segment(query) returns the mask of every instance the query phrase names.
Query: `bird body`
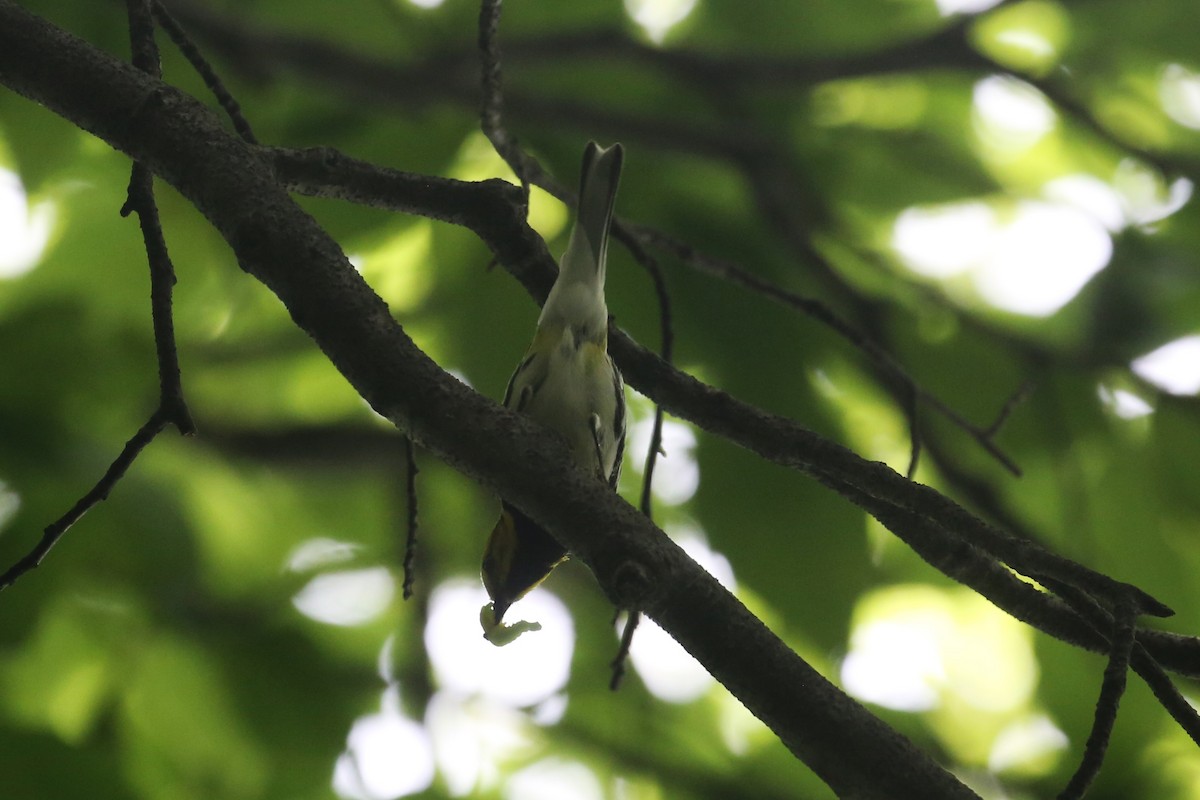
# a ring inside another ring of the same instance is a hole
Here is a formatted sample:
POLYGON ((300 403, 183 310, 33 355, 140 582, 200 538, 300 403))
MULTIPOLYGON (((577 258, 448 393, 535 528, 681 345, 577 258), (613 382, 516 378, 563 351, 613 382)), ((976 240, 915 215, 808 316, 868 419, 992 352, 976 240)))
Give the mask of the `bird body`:
POLYGON ((505 403, 506 407, 528 414, 559 433, 565 438, 577 463, 583 468, 597 471, 610 481, 617 465, 617 454, 612 445, 618 432, 611 426, 600 425, 599 459, 592 423, 593 414, 601 420, 615 420, 624 403, 622 387, 614 384, 613 376, 620 377, 608 354, 605 339, 578 341, 577 330, 552 324, 541 328, 536 335, 539 355, 532 358, 514 382, 505 403))
MULTIPOLYGON (((603 150, 593 142, 585 149, 577 218, 560 265, 559 275, 543 307, 532 344, 510 379, 503 405, 532 417, 564 437, 578 466, 595 472, 615 488, 620 470, 625 434, 625 409, 623 381, 607 350, 608 316, 604 293, 608 232, 623 156, 620 144, 603 150)), ((504 500, 501 515, 487 542, 481 576, 493 602, 481 612, 486 637, 500 644, 503 615, 510 605, 540 583, 568 553, 556 540, 519 510, 504 500)))

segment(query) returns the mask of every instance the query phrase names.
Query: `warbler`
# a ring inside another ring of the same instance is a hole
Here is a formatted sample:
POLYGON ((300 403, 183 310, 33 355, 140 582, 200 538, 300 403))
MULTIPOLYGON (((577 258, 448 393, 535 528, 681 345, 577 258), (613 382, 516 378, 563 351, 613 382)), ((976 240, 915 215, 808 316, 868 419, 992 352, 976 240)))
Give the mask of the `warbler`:
MULTIPOLYGON (((615 488, 619 478, 624 447, 626 415, 623 378, 607 351, 608 313, 605 298, 606 259, 609 231, 623 159, 620 143, 604 149, 589 141, 583 155, 577 215, 556 279, 541 312, 533 341, 509 381, 503 400, 505 407, 528 414, 565 437, 575 461, 584 468, 593 471, 615 488)), ((482 578, 492 602, 480 610, 485 637, 496 644, 505 644, 525 630, 541 627, 529 622, 508 627, 501 622, 510 605, 537 586, 568 555, 565 548, 521 511, 504 500, 500 516, 488 540, 482 563, 482 578)))

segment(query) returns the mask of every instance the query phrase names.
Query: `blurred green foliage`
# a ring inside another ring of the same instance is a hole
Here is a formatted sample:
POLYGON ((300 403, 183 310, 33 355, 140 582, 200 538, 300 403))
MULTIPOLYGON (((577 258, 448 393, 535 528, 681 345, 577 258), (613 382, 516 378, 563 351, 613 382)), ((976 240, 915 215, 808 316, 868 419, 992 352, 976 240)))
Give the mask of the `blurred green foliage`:
MULTIPOLYGON (((1170 629, 1200 634, 1200 411, 1194 394, 1175 397, 1130 371, 1130 360, 1200 328, 1200 204, 1176 202, 1200 174, 1200 6, 1190 0, 1009 2, 969 24, 924 0, 744 3, 704 0, 656 46, 615 1, 509 5, 501 26, 511 130, 567 186, 587 138, 624 141, 629 157, 617 210, 795 292, 818 297, 885 347, 925 389, 983 428, 1021 383, 1035 386, 997 438, 1025 473, 1017 480, 932 408, 920 409, 925 451, 916 477, 1098 569, 1138 584, 1178 609, 1170 629), (1035 317, 997 307, 967 270, 942 281, 905 268, 892 243, 904 211, 983 202, 1001 229, 1031 203, 1054 203, 1054 180, 1086 174, 1120 202, 1120 222, 1098 228, 1114 247, 1104 269, 1058 312, 1035 317), (1030 82, 1049 127, 1029 135, 1015 105, 988 122, 980 85, 995 74, 1030 82), (788 238, 798 232, 831 265, 832 278, 788 238)), ((161 435, 110 496, 70 532, 43 566, 0 597, 0 785, 10 800, 320 798, 342 796, 393 797, 379 765, 413 773, 422 742, 431 742, 436 773, 411 787, 424 796, 526 797, 546 774, 568 777, 559 798, 830 797, 829 791, 717 686, 682 704, 656 698, 634 672, 618 694, 607 691, 607 664, 617 646, 606 602, 581 566, 564 566, 542 589, 563 598, 575 622, 570 682, 555 696, 566 708, 512 712, 487 689, 457 694, 426 654, 431 596, 449 578, 472 580, 497 501, 446 467, 420 455, 421 541, 414 601, 389 593, 329 600, 324 621, 299 599, 321 576, 400 576, 405 511, 403 443, 352 391, 193 208, 160 182, 157 198, 178 277, 175 316, 185 391, 201 432, 193 440, 161 435), (371 719, 396 734, 365 756, 371 719), (438 737, 453 716, 459 739, 438 737)), ((872 695, 880 713, 990 798, 1047 798, 1066 782, 1087 735, 1104 661, 1029 631, 933 571, 862 513, 823 488, 699 432, 692 451, 681 432, 673 468, 698 467, 699 490, 658 504, 657 521, 726 557, 745 603, 835 681, 848 655, 888 665, 876 686, 909 686, 906 702, 872 695)), ((7 567, 94 482, 154 407, 157 391, 145 259, 135 222, 122 218, 128 159, 8 90, 0 90, 0 165, 18 174, 32 206, 53 207, 54 225, 39 264, 0 278, 0 562, 7 567)), ((266 144, 329 145, 385 166, 469 179, 511 175, 476 131, 475 5, 459 0, 428 10, 401 0, 342 2, 231 1, 178 8, 261 36, 258 49, 225 48, 219 32, 196 36, 266 144), (399 65, 395 95, 339 77, 328 53, 293 60, 273 44, 293 35, 399 65)), ((816 322, 663 257, 674 308, 677 363, 699 377, 904 471, 909 453, 908 418, 866 357, 816 322)), ((480 391, 498 398, 537 318, 535 305, 467 231, 328 200, 300 200, 340 242, 419 346, 480 391)), ((1200 755, 1134 679, 1093 798, 1200 798, 1200 755)), ((648 345, 659 341, 652 284, 627 253, 613 247, 608 303, 619 324, 648 345)), ((119 3, 27 1, 26 5, 105 50, 125 57, 127 32, 119 3)), ((530 221, 560 251, 569 215, 561 204, 536 191, 530 221)), ((162 35, 166 80, 205 98, 202 84, 162 35)), ((637 499, 644 452, 630 452, 621 494, 637 499)))

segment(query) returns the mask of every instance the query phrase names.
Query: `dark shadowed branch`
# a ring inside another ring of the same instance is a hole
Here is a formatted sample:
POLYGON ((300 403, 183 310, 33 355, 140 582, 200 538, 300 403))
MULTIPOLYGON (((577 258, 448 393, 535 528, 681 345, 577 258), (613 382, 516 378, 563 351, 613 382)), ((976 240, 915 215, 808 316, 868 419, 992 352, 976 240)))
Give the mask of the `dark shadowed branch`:
MULTIPOLYGON (((610 349, 631 384, 672 412, 711 432, 730 439, 772 462, 800 470, 832 487, 855 486, 860 496, 918 514, 1028 576, 1055 575, 1112 603, 1133 595, 1140 610, 1147 614, 1166 615, 1169 609, 1151 596, 987 524, 930 488, 909 481, 882 464, 867 462, 845 448, 822 438, 785 417, 766 413, 675 369, 615 328, 610 335, 610 349)), ((495 225, 500 216, 490 211, 505 190, 498 186, 421 178, 390 170, 380 170, 324 150, 317 152, 273 151, 281 180, 291 187, 307 193, 358 199, 403 210, 413 209, 421 198, 431 198, 429 216, 461 224, 479 234, 496 254, 498 259, 541 303, 553 282, 554 269, 536 234, 495 225), (477 192, 487 196, 457 206, 455 215, 444 210, 453 197, 477 192), (377 194, 366 187, 391 182, 391 186, 377 194), (335 165, 346 166, 344 174, 335 165)))
POLYGON ((462 384, 419 351, 325 232, 289 198, 261 152, 224 130, 210 112, 192 99, 107 56, 7 0, 0 0, 0 82, 39 102, 145 163, 187 197, 228 241, 244 269, 271 289, 350 383, 382 414, 431 452, 509 498, 586 562, 616 604, 637 606, 669 632, 840 795, 867 798, 969 798, 975 795, 915 747, 814 671, 640 513, 614 495, 604 482, 573 466, 565 444, 532 421, 505 410, 462 384), (131 126, 126 118, 139 109, 147 124, 131 126), (144 100, 153 94, 162 101, 147 108, 144 100))
MULTIPOLYGON (((222 233, 246 270, 271 288, 347 379, 382 414, 438 456, 511 499, 587 562, 614 603, 647 611, 841 794, 859 797, 968 797, 972 795, 909 744, 824 680, 677 549, 648 520, 574 469, 560 442, 459 384, 419 351, 322 230, 293 204, 283 188, 343 197, 466 225, 488 243, 501 263, 540 301, 553 280, 554 268, 544 245, 525 223, 518 189, 498 181, 471 184, 377 169, 327 150, 295 152, 253 147, 224 131, 214 117, 192 99, 100 53, 6 0, 0 0, 0 80, 136 158, 179 189, 222 233)), ((1169 608, 1146 593, 988 525, 939 494, 822 438, 785 418, 769 414, 680 372, 614 327, 612 350, 631 384, 673 412, 776 463, 809 475, 875 516, 935 566, 983 593, 1014 615, 1076 645, 1112 655, 1109 627, 1094 624, 1095 615, 1169 614, 1169 608), (1054 593, 1042 591, 1010 570, 1041 582, 1054 593)), ((1196 640, 1137 629, 1129 622, 1133 666, 1163 700, 1174 689, 1154 661, 1190 675, 1200 672, 1196 640)), ((122 454, 96 491, 102 497, 133 459, 122 454)), ((160 408, 148 438, 170 422, 160 408)), ((125 449, 141 449, 146 426, 125 449)))
MULTIPOLYGON (((185 435, 194 434, 195 428, 184 399, 174 330, 172 295, 176 279, 163 234, 153 190, 153 177, 150 169, 136 160, 132 167, 127 200, 120 212, 122 216, 137 212, 149 264, 151 284, 151 308, 160 384, 160 406, 166 419, 185 435)), ((127 0, 131 44, 134 66, 154 78, 161 78, 161 70, 149 0, 127 0)))
POLYGON ((416 482, 418 471, 412 439, 406 436, 404 440, 405 458, 406 520, 405 542, 402 561, 403 577, 402 592, 405 600, 412 597, 415 577, 414 566, 418 540, 418 500, 416 482))
POLYGON ((481 107, 481 127, 497 152, 511 168, 520 182, 526 206, 528 205, 530 185, 535 178, 544 176, 541 166, 522 150, 516 138, 504 124, 504 102, 501 55, 499 40, 499 27, 503 0, 483 0, 480 5, 478 29, 478 46, 480 51, 482 96, 481 107))

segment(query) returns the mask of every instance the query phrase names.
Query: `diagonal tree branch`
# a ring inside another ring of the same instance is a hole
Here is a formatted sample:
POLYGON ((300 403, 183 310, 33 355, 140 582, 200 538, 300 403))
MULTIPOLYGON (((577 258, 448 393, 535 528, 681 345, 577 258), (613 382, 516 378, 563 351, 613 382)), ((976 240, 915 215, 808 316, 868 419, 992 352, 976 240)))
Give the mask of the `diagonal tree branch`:
MULTIPOLYGON (((18 9, 0 0, 0 80, 39 99, 149 164, 183 190, 227 236, 247 269, 270 285, 348 377, 380 410, 391 410, 394 421, 434 443, 435 452, 508 495, 556 531, 591 501, 567 495, 564 503, 582 502, 569 512, 557 505, 547 506, 530 477, 494 476, 488 455, 474 452, 457 438, 470 430, 445 421, 445 409, 474 397, 438 383, 440 372, 408 342, 398 356, 376 360, 350 352, 342 337, 378 343, 407 342, 374 295, 345 273, 341 252, 281 195, 272 171, 288 154, 237 147, 209 133, 213 122, 188 99, 154 82, 125 84, 128 75, 99 61, 89 65, 104 75, 84 77, 60 63, 47 68, 25 51, 25 64, 8 58, 10 22, 19 37, 31 33, 18 9), (329 291, 340 300, 335 310, 315 307, 309 293, 329 291), (268 197, 256 216, 244 219, 250 197, 268 197), (337 330, 337 314, 349 315, 357 322, 348 333, 337 330), (257 190, 234 203, 224 193, 232 187, 257 190), (297 241, 280 241, 276 221, 287 234, 303 234, 297 241), (104 94, 105 103, 93 103, 93 92, 104 94), (248 171, 227 174, 230 163, 248 171)), ((985 550, 1033 576, 1054 575, 1115 607, 1133 599, 1147 612, 1162 613, 1167 609, 1148 596, 992 530, 936 494, 816 437, 793 423, 766 415, 659 363, 628 339, 619 358, 641 367, 651 388, 677 398, 681 407, 706 416, 710 428, 774 460, 810 474, 882 518, 889 515, 893 530, 924 529, 933 537, 951 537, 934 549, 966 566, 965 575, 995 561, 973 555, 985 550), (784 432, 788 441, 772 444, 763 439, 764 424, 773 433, 784 432)), ((512 261, 501 259, 537 296, 547 288, 553 273, 543 243, 523 231, 508 199, 514 189, 498 182, 432 185, 433 180, 419 175, 420 189, 398 184, 415 212, 468 225, 512 261), (482 206, 497 213, 485 221, 473 217, 482 206)), ((682 596, 694 601, 691 583, 659 593, 660 577, 687 577, 687 566, 674 563, 665 551, 639 551, 634 528, 621 528, 623 539, 615 548, 583 540, 606 525, 584 531, 566 543, 590 564, 613 597, 649 597, 660 622, 683 640, 698 637, 697 651, 721 659, 694 619, 679 619, 675 628, 666 626, 682 596)), ((1171 656, 1182 671, 1197 671, 1195 640, 1138 630, 1132 663, 1161 696, 1173 686, 1144 672, 1147 647, 1171 656)), ((1041 613, 1053 599, 1001 569, 996 573, 1023 587, 1024 603, 1041 613)), ((736 667, 727 684, 757 712, 764 699, 739 681, 736 667)), ((797 754, 823 752, 823 748, 790 731, 779 734, 797 754)), ((50 30, 45 40, 75 58, 85 45, 50 30)), ((724 624, 729 607, 720 598, 694 607, 716 609, 717 617, 700 621, 724 624)), ((1079 618, 1070 607, 1059 607, 1055 620, 1074 624, 1079 618)), ((379 180, 384 191, 397 192, 393 175, 379 180)), ((475 410, 484 424, 492 424, 486 404, 475 410)), ((622 511, 609 510, 609 523, 619 524, 622 511)), ((340 158, 331 155, 316 166, 336 164, 340 158)), ((515 430, 496 433, 503 436, 524 434, 515 430)))
MULTIPOLYGON (((924 517, 1028 576, 1051 574, 1114 603, 1131 594, 1142 613, 1168 617, 1170 608, 1141 590, 1095 572, 982 521, 931 488, 913 482, 880 463, 868 462, 839 444, 826 440, 791 420, 762 411, 677 370, 615 328, 610 336, 610 349, 630 383, 670 411, 773 462, 805 473, 859 504, 862 497, 924 517)), ((513 236, 514 211, 502 214, 491 206, 498 198, 462 204, 453 212, 454 197, 471 193, 471 184, 430 179, 389 170, 381 170, 320 149, 315 159, 306 152, 273 151, 282 182, 302 191, 394 205, 399 210, 409 210, 428 197, 432 202, 427 215, 469 227, 484 239, 502 262, 540 304, 554 280, 555 270, 542 241, 532 232, 513 236), (347 166, 348 172, 340 175, 335 165, 347 166), (387 189, 388 174, 398 181, 387 189)), ((505 191, 490 185, 488 191, 505 191)))
POLYGON ((452 465, 505 495, 556 535, 591 568, 606 591, 621 604, 635 604, 667 630, 841 796, 861 798, 970 798, 976 796, 905 739, 815 672, 643 516, 592 476, 572 467, 565 443, 532 421, 506 411, 447 374, 416 347, 326 233, 294 203, 277 180, 264 154, 223 130, 213 114, 191 98, 119 62, 7 0, 0 0, 0 81, 142 161, 186 196, 225 237, 245 270, 268 286, 340 371, 379 413, 452 465))

